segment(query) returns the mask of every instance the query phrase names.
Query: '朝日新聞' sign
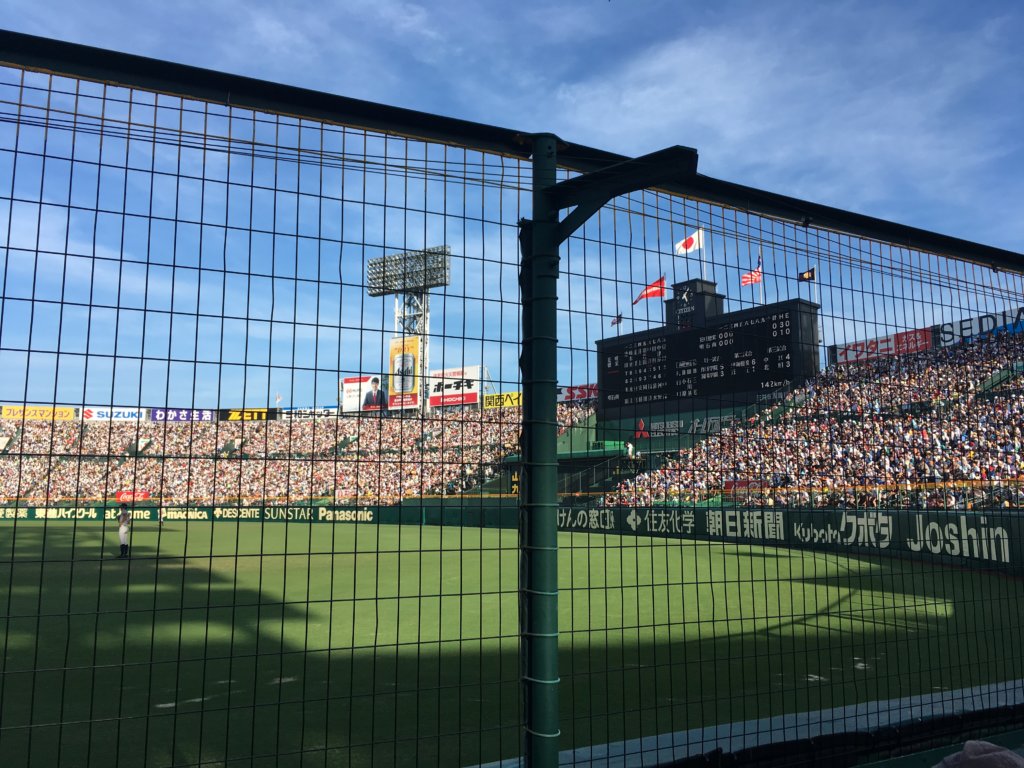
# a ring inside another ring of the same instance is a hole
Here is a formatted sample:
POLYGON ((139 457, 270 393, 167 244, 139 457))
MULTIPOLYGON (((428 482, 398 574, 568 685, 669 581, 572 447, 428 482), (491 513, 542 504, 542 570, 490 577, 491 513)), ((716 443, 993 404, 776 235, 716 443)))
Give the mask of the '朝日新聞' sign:
POLYGON ((870 552, 917 559, 934 559, 946 563, 987 568, 993 567, 1017 570, 1024 568, 1024 546, 1013 531, 1018 521, 1013 514, 893 509, 828 510, 795 508, 702 508, 665 506, 661 507, 618 507, 614 508, 564 507, 558 509, 558 528, 568 531, 670 537, 784 546, 851 553, 870 552))

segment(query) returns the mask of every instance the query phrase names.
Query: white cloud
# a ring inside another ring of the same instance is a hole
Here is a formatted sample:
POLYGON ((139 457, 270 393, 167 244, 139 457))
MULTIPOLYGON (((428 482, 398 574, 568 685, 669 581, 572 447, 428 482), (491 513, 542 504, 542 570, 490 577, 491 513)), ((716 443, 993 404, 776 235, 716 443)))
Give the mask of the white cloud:
POLYGON ((1006 63, 999 51, 986 45, 995 33, 990 25, 945 39, 926 39, 905 28, 895 32, 874 24, 824 42, 815 38, 822 25, 838 18, 806 20, 788 26, 768 25, 761 14, 746 23, 714 29, 696 27, 672 40, 636 52, 621 68, 588 80, 560 84, 555 122, 561 134, 594 145, 636 154, 674 143, 694 145, 701 151, 703 172, 756 184, 786 180, 787 192, 856 208, 890 196, 894 188, 912 187, 926 197, 939 189, 963 201, 969 193, 955 185, 1000 158, 999 133, 1007 127, 983 114, 962 109, 962 104, 1006 63))

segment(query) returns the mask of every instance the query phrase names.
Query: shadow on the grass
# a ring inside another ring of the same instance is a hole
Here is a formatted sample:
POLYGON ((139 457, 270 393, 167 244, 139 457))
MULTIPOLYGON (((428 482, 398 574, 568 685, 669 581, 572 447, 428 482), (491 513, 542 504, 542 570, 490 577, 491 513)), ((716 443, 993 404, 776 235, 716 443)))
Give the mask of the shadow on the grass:
MULTIPOLYGON (((518 752, 518 661, 515 644, 501 652, 499 640, 354 646, 353 632, 333 637, 318 621, 353 608, 357 600, 331 601, 329 593, 313 594, 308 539, 303 556, 279 534, 288 526, 267 525, 268 538, 237 545, 250 554, 209 556, 232 546, 209 541, 211 525, 175 522, 141 536, 137 523, 130 559, 119 560, 115 525, 0 525, 0 586, 4 660, 0 677, 0 765, 242 766, 445 765, 480 762, 518 752), (300 583, 288 583, 290 573, 301 574, 300 583)), ((332 529, 295 526, 300 550, 303 538, 332 529)), ((238 527, 240 536, 263 535, 251 524, 238 527)))
MULTIPOLYGON (((289 554, 271 539, 238 544, 247 554, 210 557, 212 526, 177 523, 136 538, 131 560, 118 561, 113 527, 33 525, 0 526, 0 596, 5 607, 0 756, 4 765, 469 765, 515 755, 519 750, 518 644, 515 637, 424 643, 357 639, 354 616, 348 618, 349 635, 332 634, 338 611, 353 611, 361 598, 337 600, 314 589, 315 565, 308 554, 289 554)), ((791 591, 811 589, 813 605, 762 605, 757 611, 625 624, 621 617, 605 616, 611 630, 563 627, 561 696, 563 747, 597 744, 702 726, 961 687, 1021 676, 1021 583, 1000 576, 882 560, 847 569, 834 557, 818 569, 791 577, 791 591)), ((749 561, 791 558, 785 550, 750 550, 749 561)), ((252 536, 261 526, 239 527, 237 536, 252 536)))

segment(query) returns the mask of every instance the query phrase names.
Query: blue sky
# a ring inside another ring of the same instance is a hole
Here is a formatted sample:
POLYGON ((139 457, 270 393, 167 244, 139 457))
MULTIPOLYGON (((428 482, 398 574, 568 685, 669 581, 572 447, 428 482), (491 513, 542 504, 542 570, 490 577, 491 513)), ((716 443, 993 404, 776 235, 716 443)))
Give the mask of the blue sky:
POLYGON ((1024 225, 1016 214, 1024 191, 1024 143, 1019 128, 1024 110, 1024 9, 1014 2, 938 2, 880 3, 602 1, 494 3, 464 2, 314 2, 44 3, 5 0, 0 7, 6 28, 156 57, 524 130, 550 130, 572 140, 632 155, 678 143, 699 148, 705 173, 1023 251, 1024 225))
MULTIPOLYGON (((513 128, 552 131, 569 140, 627 154, 643 154, 673 143, 697 147, 706 174, 1024 252, 1024 135, 1020 130, 1024 109, 1024 10, 1014 3, 702 3, 601 1, 496 3, 438 2, 428 5, 384 0, 370 3, 248 3, 103 4, 0 2, 5 28, 201 66, 513 128)), ((477 284, 491 286, 486 262, 457 275, 462 283, 443 313, 449 335, 484 322, 484 338, 515 342, 507 312, 473 307, 460 298, 477 284)), ((612 296, 602 289, 600 303, 585 302, 601 318, 577 327, 565 320, 579 354, 566 356, 565 378, 592 380, 586 353, 616 310, 628 308, 629 285, 612 296)), ((486 243, 500 263, 499 289, 504 302, 515 297, 514 232, 481 228, 456 233, 465 244, 486 243)), ((220 377, 220 386, 189 394, 198 406, 226 400, 239 383, 223 371, 201 375, 193 368, 182 381, 220 377)), ((260 315, 243 330, 221 327, 221 338, 269 338, 261 362, 272 359, 272 315, 260 315)), ((390 305, 351 299, 356 326, 385 328, 389 323, 390 305)), ((674 264, 646 257, 614 277, 640 285, 660 268, 679 278, 674 264)), ((314 376, 315 382, 285 384, 287 401, 325 400, 326 376, 314 376)), ((515 355, 511 347, 483 361, 501 378, 514 379, 515 355)), ((253 384, 243 383, 250 406, 283 384, 259 374, 253 384)), ((480 355, 461 343, 443 346, 444 367, 480 355)), ((161 337, 160 321, 142 313, 139 321, 113 320, 134 329, 153 323, 150 339, 161 337)), ((655 235, 657 252, 686 232, 687 223, 655 235)), ((100 377, 135 381, 140 376, 130 366, 100 377)), ((359 367, 338 359, 350 344, 335 330, 338 367, 359 367)), ((657 307, 649 301, 637 319, 624 330, 638 329, 657 307)), ((750 259, 733 253, 729 281, 750 259)), ((364 349, 382 349, 385 333, 360 342, 364 349)), ((779 258, 780 270, 800 264, 796 254, 779 258)), ((99 386, 96 397, 123 400, 118 392, 99 386)), ((71 381, 80 376, 71 363, 57 362, 71 381)), ((913 323, 900 317, 880 323, 882 329, 913 323)), ((166 279, 187 292, 186 280, 172 272, 166 279)), ((30 389, 49 382, 45 364, 30 389)), ((780 299, 797 289, 768 285, 780 299)), ((292 319, 309 302, 293 299, 292 319)), ((565 280, 578 297, 587 284, 565 280)), ((147 385, 132 398, 146 398, 156 391, 147 385)), ((174 376, 158 366, 153 381, 174 376)), ((299 341, 280 341, 294 355, 299 341)), ((43 334, 53 318, 35 323, 43 334)))

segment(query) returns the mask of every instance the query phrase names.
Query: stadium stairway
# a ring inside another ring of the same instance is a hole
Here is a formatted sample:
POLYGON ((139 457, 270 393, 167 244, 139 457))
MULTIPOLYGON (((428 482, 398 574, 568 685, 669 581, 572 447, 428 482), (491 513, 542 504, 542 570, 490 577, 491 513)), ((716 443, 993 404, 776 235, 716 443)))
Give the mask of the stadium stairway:
POLYGON ((1014 363, 1008 368, 1000 370, 995 373, 979 386, 979 393, 989 392, 1000 387, 1016 378, 1020 377, 1024 372, 1024 362, 1019 361, 1014 363))
POLYGON ((558 492, 564 494, 601 495, 613 491, 625 480, 634 477, 648 468, 646 460, 641 458, 622 456, 614 456, 581 471, 558 476, 558 492))
POLYGON ((587 451, 596 439, 596 428, 597 418, 596 413, 592 413, 586 418, 575 424, 560 435, 557 440, 557 454, 563 454, 587 451))
MULTIPOLYGON (((634 476, 644 469, 644 464, 626 456, 612 456, 580 471, 560 475, 558 481, 558 489, 560 493, 602 494, 610 491, 626 478, 634 476)), ((558 437, 557 450, 559 457, 577 455, 581 456, 592 452, 595 445, 597 418, 596 413, 592 413, 586 418, 570 427, 558 437)))
POLYGON ((22 433, 22 427, 17 426, 12 436, 0 438, 0 455, 8 454, 11 449, 17 442, 22 433))
MULTIPOLYGON (((806 399, 806 395, 800 394, 777 405, 769 409, 763 419, 766 424, 777 424, 785 417, 787 413, 800 407, 806 399)), ((753 406, 752 413, 744 413, 744 421, 758 412, 757 406, 753 406)))

